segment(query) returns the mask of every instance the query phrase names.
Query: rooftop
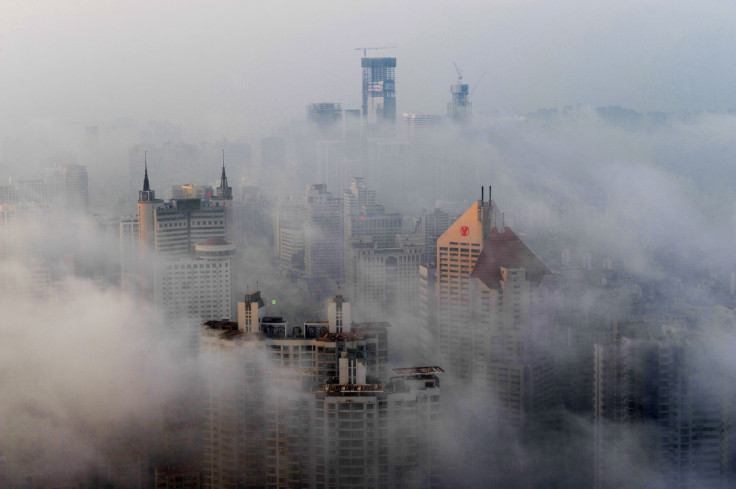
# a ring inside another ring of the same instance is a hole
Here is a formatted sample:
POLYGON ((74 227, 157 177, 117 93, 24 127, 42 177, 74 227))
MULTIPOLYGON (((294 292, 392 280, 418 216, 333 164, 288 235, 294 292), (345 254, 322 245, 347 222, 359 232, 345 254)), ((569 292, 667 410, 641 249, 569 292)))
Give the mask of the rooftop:
POLYGON ((533 285, 538 285, 545 276, 551 273, 546 266, 523 242, 509 227, 505 227, 503 232, 499 232, 496 227, 492 227, 485 241, 477 261, 471 273, 471 278, 477 278, 490 288, 498 289, 502 280, 501 267, 508 268, 525 268, 526 277, 533 285))
POLYGON ((426 367, 396 368, 392 369, 395 374, 400 375, 430 374, 435 373, 443 373, 445 372, 441 367, 437 366, 428 366, 426 367))

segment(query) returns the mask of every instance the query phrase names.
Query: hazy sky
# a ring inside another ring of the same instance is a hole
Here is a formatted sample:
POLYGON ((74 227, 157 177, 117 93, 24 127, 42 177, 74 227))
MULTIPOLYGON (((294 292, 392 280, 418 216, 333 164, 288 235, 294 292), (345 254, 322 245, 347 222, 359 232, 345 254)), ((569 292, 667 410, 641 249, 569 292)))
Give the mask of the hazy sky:
POLYGON ((128 1, 124 2, 4 0, 0 20, 0 128, 7 136, 35 121, 48 120, 88 124, 123 117, 139 119, 165 119, 184 124, 194 123, 216 134, 233 137, 295 118, 303 118, 305 104, 321 101, 339 101, 347 108, 360 106, 360 46, 399 46, 379 54, 397 57, 397 111, 443 113, 456 75, 452 63, 457 62, 471 86, 487 71, 474 96, 475 113, 496 110, 524 113, 539 107, 560 107, 567 104, 621 105, 641 110, 724 110, 736 106, 736 70, 731 58, 736 49, 736 4, 726 1, 594 1, 570 0, 546 1, 496 0, 449 2, 405 1, 128 1))

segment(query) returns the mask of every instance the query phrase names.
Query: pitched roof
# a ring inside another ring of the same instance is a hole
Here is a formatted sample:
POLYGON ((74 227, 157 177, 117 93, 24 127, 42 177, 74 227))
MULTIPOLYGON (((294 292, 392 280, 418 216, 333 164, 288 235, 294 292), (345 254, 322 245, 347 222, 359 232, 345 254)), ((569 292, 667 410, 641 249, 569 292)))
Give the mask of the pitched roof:
POLYGON ((544 264, 523 242, 510 228, 505 227, 503 232, 499 232, 496 227, 492 227, 483 245, 482 250, 470 275, 471 278, 477 278, 490 288, 495 289, 499 288, 502 277, 500 268, 524 268, 526 272, 526 277, 533 285, 539 285, 542 279, 551 272, 544 264))

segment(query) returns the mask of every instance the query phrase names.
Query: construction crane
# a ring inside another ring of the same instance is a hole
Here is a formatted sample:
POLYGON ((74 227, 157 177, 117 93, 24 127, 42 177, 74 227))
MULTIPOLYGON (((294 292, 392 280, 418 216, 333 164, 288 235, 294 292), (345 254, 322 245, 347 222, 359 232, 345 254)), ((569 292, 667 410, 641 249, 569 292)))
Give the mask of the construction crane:
POLYGON ((481 76, 477 83, 476 81, 476 83, 475 86, 471 92, 470 91, 469 97, 472 97, 473 94, 478 87, 483 78, 487 73, 488 72, 484 72, 481 76))
POLYGON ((461 83, 463 78, 462 73, 462 72, 454 60, 453 62, 454 66, 458 74, 458 83, 461 83))
POLYGON ((363 56, 366 57, 367 55, 367 50, 373 50, 390 49, 394 49, 398 47, 394 46, 384 46, 382 47, 363 47, 355 48, 355 50, 362 51, 363 51, 363 56))

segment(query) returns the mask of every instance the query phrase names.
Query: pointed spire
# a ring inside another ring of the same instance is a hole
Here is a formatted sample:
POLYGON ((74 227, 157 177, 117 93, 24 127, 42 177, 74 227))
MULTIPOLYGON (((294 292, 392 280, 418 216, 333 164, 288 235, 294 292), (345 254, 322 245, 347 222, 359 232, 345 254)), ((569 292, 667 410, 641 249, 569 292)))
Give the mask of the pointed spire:
POLYGON ((143 191, 150 191, 150 187, 147 170, 147 151, 144 151, 144 161, 145 169, 143 187, 143 191))
POLYGON ((227 179, 225 169, 225 157, 224 152, 225 154, 224 148, 222 151, 222 170, 221 181, 221 185, 222 189, 227 188, 227 179))
POLYGON ((232 197, 232 189, 228 185, 228 183, 225 168, 225 152, 223 148, 222 153, 222 165, 221 182, 219 187, 218 192, 220 198, 231 199, 232 197))

